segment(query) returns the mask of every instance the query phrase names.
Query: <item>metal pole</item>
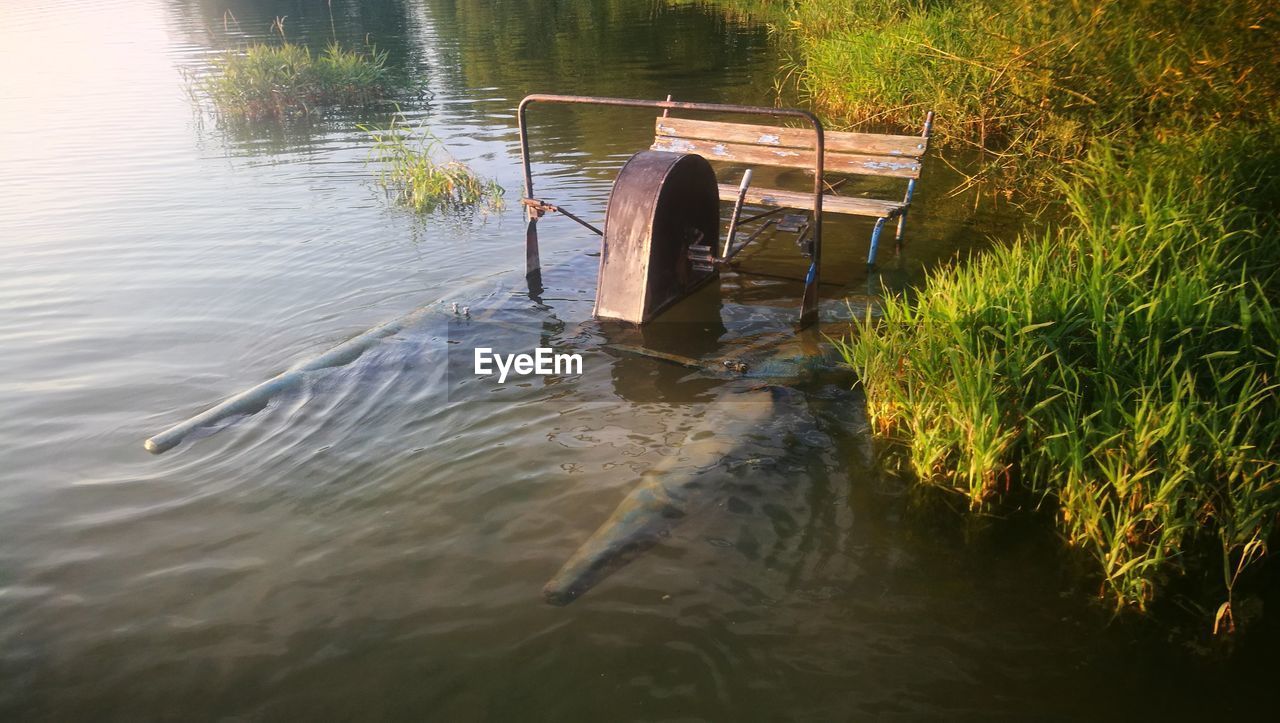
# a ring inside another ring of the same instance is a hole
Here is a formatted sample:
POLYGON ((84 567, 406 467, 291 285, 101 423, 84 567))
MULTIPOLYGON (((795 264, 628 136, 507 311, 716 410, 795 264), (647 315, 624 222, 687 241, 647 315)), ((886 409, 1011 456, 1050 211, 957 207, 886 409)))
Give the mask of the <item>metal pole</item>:
POLYGON ((744 173, 740 186, 737 198, 733 209, 733 213, 728 230, 721 258, 728 257, 739 222, 739 218, 745 198, 752 176, 752 169, 748 168, 744 173))
MULTIPOLYGON (((898 219, 895 241, 895 252, 900 253, 903 247, 903 239, 905 223, 907 215, 917 182, 917 178, 912 178, 908 182, 904 198, 904 208, 898 219)), ((921 136, 925 141, 926 146, 931 135, 931 131, 934 118, 934 111, 928 111, 921 136)))
MULTIPOLYGON (((532 207, 526 207, 527 218, 526 231, 526 277, 531 298, 539 298, 542 292, 539 247, 537 233, 537 221, 543 211, 532 207)), ((518 109, 518 126, 521 145, 521 152, 524 175, 524 198, 532 198, 532 185, 531 162, 529 157, 526 118, 526 102, 522 101, 518 109)))
MULTIPOLYGON (((535 96, 529 96, 522 100, 518 107, 517 117, 524 177, 524 198, 533 198, 533 185, 530 160, 528 148, 528 132, 526 118, 527 107, 533 100, 535 96)), ((534 211, 530 209, 529 214, 534 215, 534 211)))

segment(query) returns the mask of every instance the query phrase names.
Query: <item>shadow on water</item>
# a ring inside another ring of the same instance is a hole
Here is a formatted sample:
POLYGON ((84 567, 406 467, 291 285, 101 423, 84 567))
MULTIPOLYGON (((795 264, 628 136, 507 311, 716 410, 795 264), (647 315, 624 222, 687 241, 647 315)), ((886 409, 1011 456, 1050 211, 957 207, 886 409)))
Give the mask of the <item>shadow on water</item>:
MULTIPOLYGON (((849 380, 796 367, 817 339, 751 356, 757 343, 790 328, 805 263, 788 237, 764 237, 743 264, 768 276, 731 274, 638 338, 590 320, 599 241, 561 217, 541 223, 546 290, 537 304, 523 292, 515 103, 535 91, 770 104, 779 59, 766 28, 730 21, 698 3, 370 1, 278 0, 146 1, 5 5, 0 62, 24 68, 34 53, 63 60, 5 76, 0 87, 0 136, 6 159, 0 233, 10 263, 0 264, 0 469, 0 530, 0 717, 18 719, 179 717, 456 719, 1059 718, 1215 713, 1251 703, 1224 670, 1112 625, 1059 556, 1057 541, 1022 532, 972 542, 882 467, 849 380), (389 205, 371 181, 368 138, 353 123, 385 120, 391 108, 332 111, 302 126, 241 128, 194 121, 180 71, 201 72, 215 55, 268 35, 278 15, 295 43, 374 42, 416 89, 397 100, 412 124, 432 129, 456 157, 509 189, 508 209, 485 220, 417 217, 389 205), (546 605, 538 591, 652 470, 708 480, 705 494, 647 550, 564 609, 546 605), (147 435, 428 301, 440 313, 340 368, 318 371, 253 415, 155 458, 140 449, 147 435), (505 343, 584 349, 584 374, 497 384, 457 370, 443 351, 502 322, 505 343), (741 402, 777 380, 719 375, 616 348, 630 344, 715 363, 747 355, 752 370, 792 375, 773 415, 741 402)), ((931 158, 909 224, 906 254, 870 276, 863 265, 870 222, 834 218, 826 230, 824 295, 833 316, 868 308, 883 289, 908 289, 938 265, 1010 233, 1022 220, 974 208, 972 196, 949 194, 957 175, 931 158)), ((651 113, 546 108, 531 117, 539 195, 598 221, 618 167, 652 138, 651 113)))

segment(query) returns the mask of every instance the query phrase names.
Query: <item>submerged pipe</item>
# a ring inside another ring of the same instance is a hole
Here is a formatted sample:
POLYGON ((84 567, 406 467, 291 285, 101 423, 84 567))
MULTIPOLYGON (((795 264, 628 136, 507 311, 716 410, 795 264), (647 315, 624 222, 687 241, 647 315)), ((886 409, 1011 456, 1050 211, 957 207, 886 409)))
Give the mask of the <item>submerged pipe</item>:
POLYGON ((668 488, 659 472, 647 473, 607 520, 564 564, 543 588, 544 599, 552 605, 563 606, 569 604, 618 569, 624 566, 654 545, 688 514, 689 501, 685 484, 678 482, 668 488))
MULTIPOLYGON (((197 429, 210 426, 233 416, 253 414, 261 410, 277 395, 298 385, 308 372, 350 364, 379 342, 420 321, 436 305, 426 305, 398 318, 371 329, 341 344, 318 356, 299 363, 284 372, 222 402, 146 440, 143 446, 151 454, 161 454, 178 445, 197 429)), ((735 377, 742 376, 766 378, 799 376, 807 365, 790 359, 747 368, 734 371, 711 362, 690 359, 625 345, 607 345, 621 351, 652 356, 694 367, 716 376, 735 377)), ((748 347, 743 352, 759 351, 753 347, 748 347)))
POLYGON ((333 348, 321 355, 297 364, 286 371, 252 388, 225 400, 217 405, 146 440, 143 446, 149 453, 160 454, 178 445, 194 431, 234 416, 252 414, 264 408, 274 396, 292 388, 301 382, 307 372, 346 365, 357 359, 366 351, 384 338, 391 336, 420 320, 432 308, 425 305, 399 318, 373 328, 333 348))
POLYGON ((542 595, 548 603, 560 606, 569 604, 607 577, 653 546, 702 503, 708 495, 736 475, 729 464, 749 436, 775 414, 774 397, 782 390, 772 388, 736 396, 735 402, 721 406, 718 413, 708 415, 697 429, 691 431, 677 453, 643 475, 641 480, 607 519, 544 586, 542 595))

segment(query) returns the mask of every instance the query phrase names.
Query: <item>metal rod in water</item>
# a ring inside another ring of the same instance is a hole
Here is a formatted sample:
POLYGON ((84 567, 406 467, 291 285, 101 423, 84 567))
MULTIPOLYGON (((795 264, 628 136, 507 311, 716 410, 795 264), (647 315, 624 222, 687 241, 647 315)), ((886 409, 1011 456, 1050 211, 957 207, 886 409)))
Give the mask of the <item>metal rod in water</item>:
POLYGON ((752 178, 752 169, 748 168, 744 173, 739 189, 723 250, 721 257, 727 257, 732 247, 734 238, 739 224, 739 219, 746 194, 752 178))

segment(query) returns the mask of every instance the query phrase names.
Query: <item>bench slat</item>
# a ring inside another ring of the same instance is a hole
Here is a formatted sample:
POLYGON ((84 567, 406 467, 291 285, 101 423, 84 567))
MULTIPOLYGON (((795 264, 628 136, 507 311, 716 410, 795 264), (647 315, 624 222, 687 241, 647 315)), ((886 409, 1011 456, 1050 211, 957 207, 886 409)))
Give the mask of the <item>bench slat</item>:
MULTIPOLYGON (((686 153, 696 153, 712 161, 806 169, 812 169, 815 160, 813 151, 793 148, 774 148, 716 141, 659 137, 655 139, 652 150, 686 153)), ((824 172, 909 178, 917 178, 920 173, 920 163, 916 159, 900 157, 861 155, 827 152, 824 161, 824 172)))
MULTIPOLYGON (((814 133, 812 129, 718 122, 669 117, 658 117, 655 126, 655 135, 664 137, 721 141, 753 145, 808 149, 814 148, 814 133)), ((926 152, 927 140, 920 136, 890 135, 828 131, 823 133, 826 151, 859 154, 897 156, 919 159, 926 152)))
MULTIPOLYGON (((891 217, 897 215, 905 206, 903 202, 853 197, 823 195, 823 212, 876 217, 891 217)), ((808 193, 766 188, 749 187, 745 199, 747 203, 805 210, 813 210, 813 194, 808 193)), ((727 184, 718 184, 719 196, 721 200, 736 201, 739 189, 737 185, 727 184)))

